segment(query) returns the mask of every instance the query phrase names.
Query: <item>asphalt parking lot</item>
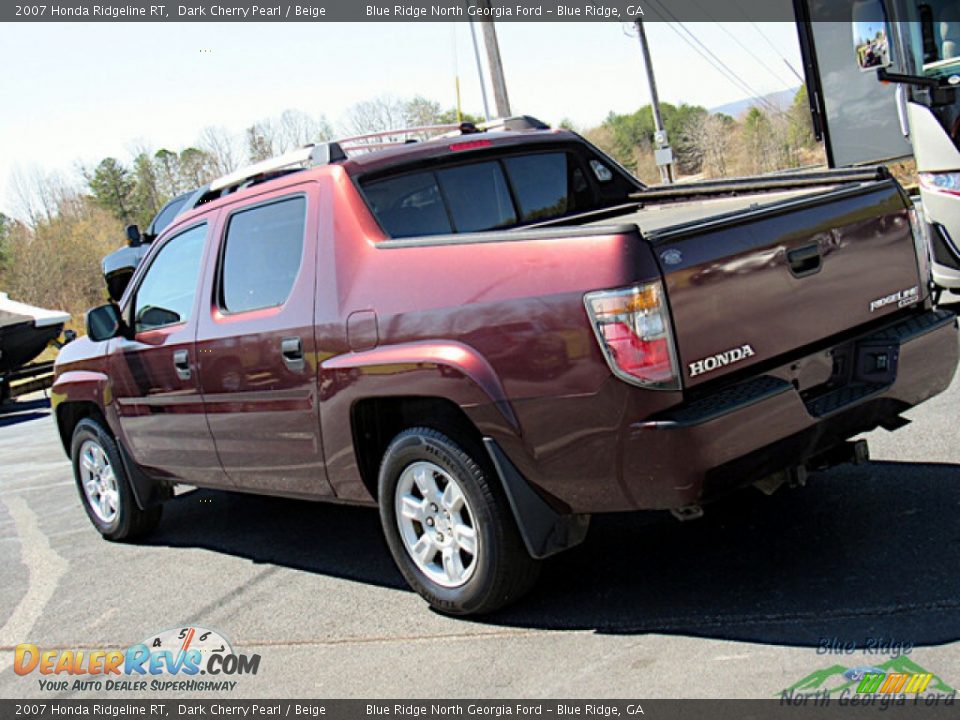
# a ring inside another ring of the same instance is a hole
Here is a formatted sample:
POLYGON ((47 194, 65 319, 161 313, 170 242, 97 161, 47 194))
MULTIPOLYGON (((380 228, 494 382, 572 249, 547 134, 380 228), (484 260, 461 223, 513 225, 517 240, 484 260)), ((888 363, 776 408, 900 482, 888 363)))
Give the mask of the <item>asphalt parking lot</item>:
POLYGON ((914 423, 892 435, 881 430, 870 435, 872 463, 813 475, 808 487, 765 496, 752 490, 708 509, 702 520, 681 524, 666 515, 600 517, 584 545, 548 562, 537 590, 520 604, 485 620, 449 619, 433 612, 404 585, 387 552, 375 511, 202 490, 180 496, 168 505, 158 534, 137 545, 102 542, 84 514, 45 399, 23 400, 0 410, 0 697, 104 697, 103 693, 41 692, 37 674, 21 677, 13 672, 13 647, 26 641, 45 648, 121 649, 164 629, 192 625, 216 629, 231 640, 236 651, 261 655, 259 673, 239 679, 231 697, 382 697, 387 698, 524 697, 770 697, 825 667, 881 664, 895 655, 882 645, 876 655, 863 651, 870 640, 908 646, 907 658, 955 688, 960 683, 960 402, 960 385, 909 414, 914 423), (857 646, 851 654, 817 653, 824 639, 857 646))

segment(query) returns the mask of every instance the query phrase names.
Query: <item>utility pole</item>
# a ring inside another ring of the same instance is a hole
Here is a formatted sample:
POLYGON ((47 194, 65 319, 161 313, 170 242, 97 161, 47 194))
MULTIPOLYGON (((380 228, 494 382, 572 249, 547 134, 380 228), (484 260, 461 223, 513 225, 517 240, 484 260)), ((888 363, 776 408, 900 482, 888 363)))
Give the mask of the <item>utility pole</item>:
POLYGON ((492 118, 490 113, 484 76, 474 23, 471 19, 469 23, 475 59, 478 75, 483 106, 485 120, 489 122, 492 118))
POLYGON ((648 44, 642 20, 636 20, 635 24, 643 55, 646 73, 650 90, 655 129, 654 141, 655 145, 655 159, 659 169, 662 184, 671 184, 673 180, 673 155, 663 122, 655 78, 648 44))
MULTIPOLYGON (((486 50, 488 66, 493 89, 495 110, 497 116, 503 118, 511 116, 510 108, 505 79, 496 35, 495 24, 492 20, 480 20, 483 35, 484 45, 486 50)), ((487 10, 485 17, 492 17, 491 0, 477 0, 478 7, 487 10)))

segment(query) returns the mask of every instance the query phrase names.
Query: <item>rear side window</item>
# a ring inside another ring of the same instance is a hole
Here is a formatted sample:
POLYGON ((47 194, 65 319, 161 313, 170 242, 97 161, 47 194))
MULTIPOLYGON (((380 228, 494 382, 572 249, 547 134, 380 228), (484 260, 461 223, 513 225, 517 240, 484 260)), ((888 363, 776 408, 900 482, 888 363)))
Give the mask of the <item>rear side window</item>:
POLYGON ((235 213, 230 219, 226 234, 221 273, 221 307, 228 312, 236 313, 282 305, 288 298, 300 269, 303 250, 306 207, 306 199, 301 196, 275 202, 235 213))

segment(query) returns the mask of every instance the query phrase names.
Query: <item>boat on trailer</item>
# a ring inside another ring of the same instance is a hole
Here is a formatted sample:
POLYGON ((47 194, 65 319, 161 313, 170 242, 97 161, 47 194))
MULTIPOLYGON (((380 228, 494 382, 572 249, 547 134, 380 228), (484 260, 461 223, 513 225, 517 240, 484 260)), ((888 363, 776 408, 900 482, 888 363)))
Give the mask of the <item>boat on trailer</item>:
POLYGON ((0 376, 23 367, 40 355, 49 344, 59 338, 70 315, 66 312, 44 309, 9 299, 8 293, 0 292, 0 376))

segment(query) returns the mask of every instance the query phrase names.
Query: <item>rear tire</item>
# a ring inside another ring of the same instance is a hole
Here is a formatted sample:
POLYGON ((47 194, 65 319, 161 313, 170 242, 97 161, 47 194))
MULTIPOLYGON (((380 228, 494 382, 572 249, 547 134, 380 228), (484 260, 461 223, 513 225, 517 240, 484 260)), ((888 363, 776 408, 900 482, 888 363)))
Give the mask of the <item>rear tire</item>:
POLYGON ((517 600, 534 585, 539 573, 540 563, 528 555, 503 491, 484 463, 444 434, 433 429, 418 427, 401 432, 386 449, 381 465, 378 484, 381 520, 387 541, 395 561, 408 583, 435 609, 453 615, 488 614, 517 600))
POLYGON ((74 430, 71 447, 71 455, 75 479, 84 509, 93 524, 103 537, 112 541, 123 541, 145 536, 155 530, 162 516, 162 504, 143 511, 137 504, 116 443, 110 434, 93 418, 85 418, 79 422, 74 430))

